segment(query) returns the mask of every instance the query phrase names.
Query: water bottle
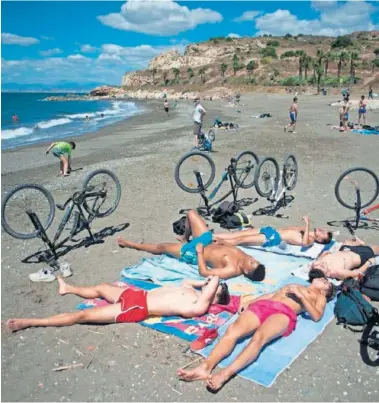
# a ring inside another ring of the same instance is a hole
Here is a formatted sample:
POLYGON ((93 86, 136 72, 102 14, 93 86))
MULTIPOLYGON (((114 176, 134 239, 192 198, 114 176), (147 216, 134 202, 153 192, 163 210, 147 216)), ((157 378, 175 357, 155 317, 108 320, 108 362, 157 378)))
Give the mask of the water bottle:
POLYGON ((279 248, 282 250, 286 250, 287 248, 287 242, 283 241, 281 241, 279 245, 279 248))

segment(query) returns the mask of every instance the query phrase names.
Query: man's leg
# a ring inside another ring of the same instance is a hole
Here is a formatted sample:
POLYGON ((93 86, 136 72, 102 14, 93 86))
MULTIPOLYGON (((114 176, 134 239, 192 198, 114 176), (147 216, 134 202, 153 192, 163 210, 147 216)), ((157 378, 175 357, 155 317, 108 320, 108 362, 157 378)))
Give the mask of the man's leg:
POLYGON ((60 174, 62 175, 64 171, 64 166, 62 160, 60 160, 60 174))
MULTIPOLYGON (((264 244, 266 241, 266 236, 263 234, 258 234, 260 233, 253 235, 240 235, 228 240, 229 239, 225 240, 232 245, 236 246, 243 245, 256 245, 260 246, 264 244)), ((215 238, 218 238, 218 235, 215 235, 215 238)), ((244 232, 246 231, 241 231, 244 232)))
POLYGON ((207 380, 207 385, 211 390, 216 391, 220 389, 230 378, 254 361, 255 361, 264 346, 271 341, 283 335, 287 331, 289 323, 289 318, 283 314, 276 314, 269 317, 258 329, 253 336, 250 342, 234 361, 234 362, 224 369, 221 370, 218 374, 209 376, 207 380))
MULTIPOLYGON (((204 233, 209 231, 209 230, 205 222, 201 216, 194 210, 189 210, 187 214, 186 224, 187 228, 188 226, 187 233, 192 234, 193 238, 201 236, 204 233)), ((188 236, 187 241, 189 237, 190 236, 188 236)))
POLYGON ((103 307, 96 308, 92 308, 80 311, 68 313, 65 313, 42 319, 32 319, 28 318, 16 319, 10 319, 7 321, 7 325, 12 331, 16 331, 28 328, 29 327, 55 327, 70 326, 75 324, 90 323, 114 323, 116 317, 121 311, 121 305, 119 302, 118 304, 114 304, 103 307))
POLYGON ((67 157, 62 155, 61 157, 60 155, 60 159, 63 165, 63 175, 67 175, 68 167, 68 162, 67 157))
POLYGON ((229 241, 241 236, 259 235, 259 229, 255 228, 251 228, 253 229, 249 229, 242 231, 227 232, 219 233, 214 234, 215 237, 226 241, 229 241))
POLYGON ((232 324, 228 328, 225 334, 216 346, 208 358, 200 365, 192 370, 185 370, 179 369, 178 374, 179 378, 189 382, 202 379, 207 379, 215 366, 224 358, 232 352, 238 340, 252 333, 260 326, 260 322, 257 316, 251 312, 247 311, 240 315, 240 317, 232 324))
POLYGON ((156 255, 167 254, 171 255, 180 259, 181 253, 180 253, 182 245, 179 243, 171 243, 149 244, 141 244, 126 240, 122 237, 118 237, 117 240, 119 246, 142 251, 145 251, 156 255))
POLYGON ((379 256, 379 245, 370 245, 370 247, 371 247, 373 251, 375 256, 379 256))

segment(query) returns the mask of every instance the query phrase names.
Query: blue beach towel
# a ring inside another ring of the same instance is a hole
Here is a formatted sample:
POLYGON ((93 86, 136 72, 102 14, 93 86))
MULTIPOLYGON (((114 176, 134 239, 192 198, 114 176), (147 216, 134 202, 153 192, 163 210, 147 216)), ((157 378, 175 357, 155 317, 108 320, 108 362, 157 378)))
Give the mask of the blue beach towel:
POLYGON ((369 135, 379 135, 379 131, 373 130, 358 129, 356 130, 352 130, 352 132, 357 133, 368 136, 369 135))

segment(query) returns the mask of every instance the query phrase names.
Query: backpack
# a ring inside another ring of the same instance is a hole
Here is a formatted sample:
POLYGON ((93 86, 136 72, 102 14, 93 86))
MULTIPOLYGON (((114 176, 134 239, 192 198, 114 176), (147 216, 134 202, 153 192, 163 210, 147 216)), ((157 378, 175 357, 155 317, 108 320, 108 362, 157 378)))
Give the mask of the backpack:
POLYGON ((208 152, 212 151, 212 141, 206 136, 204 136, 204 138, 203 142, 202 147, 204 150, 204 151, 208 151, 208 152))
POLYGON ((368 268, 362 281, 361 282, 361 292, 366 295, 372 300, 377 301, 379 301, 379 265, 374 265, 368 268))
POLYGON ((212 217, 212 221, 215 222, 220 223, 222 219, 223 220, 225 216, 233 215, 234 213, 238 212, 239 208, 238 207, 234 202, 225 201, 224 200, 214 212, 212 217))
POLYGON ((184 216, 182 217, 173 223, 173 232, 178 235, 184 235, 185 231, 185 226, 186 216, 184 216))
POLYGON ((227 215, 221 218, 220 225, 222 228, 229 229, 237 229, 241 227, 244 227, 251 226, 251 222, 249 218, 243 213, 236 213, 232 215, 227 215))
POLYGON ((361 292, 344 284, 343 284, 341 293, 338 295, 336 304, 334 309, 334 313, 337 318, 337 324, 343 324, 345 328, 346 325, 359 326, 364 326, 377 318, 377 310, 368 302, 364 298, 361 292))

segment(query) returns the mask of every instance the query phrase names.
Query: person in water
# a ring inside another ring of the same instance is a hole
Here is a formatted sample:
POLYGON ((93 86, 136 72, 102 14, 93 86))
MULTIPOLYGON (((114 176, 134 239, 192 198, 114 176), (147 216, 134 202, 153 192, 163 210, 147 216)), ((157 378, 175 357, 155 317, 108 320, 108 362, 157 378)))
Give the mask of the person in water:
POLYGON ((229 305, 230 297, 227 285, 219 282, 219 277, 215 276, 204 280, 184 280, 181 286, 162 286, 149 291, 128 286, 120 287, 105 283, 90 287, 76 286, 67 284, 62 278, 58 277, 60 295, 72 294, 88 299, 103 298, 110 304, 106 306, 91 308, 74 312, 64 313, 45 318, 31 318, 9 319, 6 323, 10 330, 17 331, 31 327, 58 327, 89 323, 107 324, 114 323, 133 323, 145 320, 152 316, 168 316, 177 315, 186 318, 191 318, 205 315, 212 304, 229 305))
POLYGON ((13 123, 18 123, 19 121, 19 117, 15 114, 13 114, 12 119, 13 123))
POLYGON ((69 176, 71 169, 71 160, 72 152, 76 147, 76 143, 72 141, 70 142, 54 142, 50 145, 46 151, 46 154, 49 154, 50 150, 52 150, 54 156, 60 159, 60 170, 59 174, 65 176, 69 176))
POLYGON ((210 355, 197 368, 190 370, 178 369, 178 375, 180 379, 186 381, 205 380, 209 389, 215 392, 219 390, 223 385, 240 371, 255 361, 266 344, 280 337, 287 337, 295 330, 297 322, 297 316, 306 311, 314 322, 320 321, 324 313, 327 301, 334 296, 334 287, 319 270, 313 270, 309 276, 310 286, 305 286, 294 284, 289 284, 273 293, 245 300, 239 311, 240 315, 238 319, 229 326, 224 335, 214 348, 210 355), (239 340, 253 335, 249 343, 232 363, 215 375, 211 372, 223 359, 231 354, 239 340))
POLYGON ((291 126, 293 134, 294 133, 296 133, 295 131, 298 113, 298 106, 297 101, 298 103, 298 99, 296 96, 294 99, 293 97, 293 102, 290 107, 289 110, 289 114, 290 122, 286 127, 285 125, 284 129, 285 133, 291 126))
POLYGON ((243 275, 253 281, 263 281, 265 277, 265 266, 241 250, 227 242, 221 240, 213 239, 213 235, 208 229, 206 224, 197 212, 190 210, 187 214, 185 226, 185 233, 183 237, 179 238, 180 243, 169 243, 149 244, 132 242, 120 237, 118 239, 119 246, 151 253, 156 255, 167 254, 175 257, 186 263, 199 266, 199 274, 204 277, 215 275, 222 279, 226 279, 243 275))
POLYGON ((366 125, 367 107, 367 100, 366 100, 364 95, 362 95, 361 98, 360 102, 359 100, 358 118, 358 124, 361 125, 361 119, 363 119, 363 125, 366 125))

